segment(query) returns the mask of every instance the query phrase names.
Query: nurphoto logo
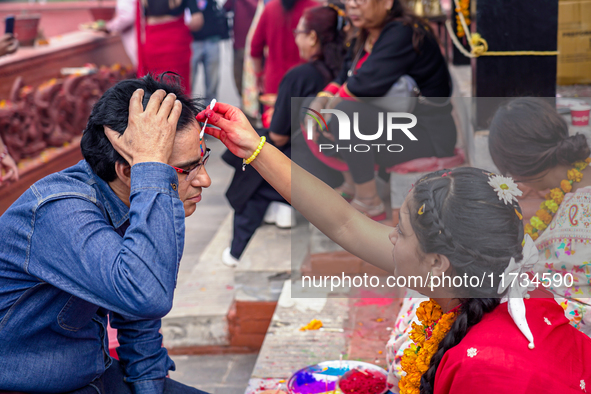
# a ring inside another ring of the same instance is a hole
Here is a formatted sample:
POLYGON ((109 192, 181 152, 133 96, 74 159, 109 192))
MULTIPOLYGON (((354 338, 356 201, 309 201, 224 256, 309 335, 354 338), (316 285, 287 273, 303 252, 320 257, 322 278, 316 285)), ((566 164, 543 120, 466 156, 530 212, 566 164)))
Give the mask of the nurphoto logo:
MULTIPOLYGON (((306 128, 308 140, 313 140, 314 130, 314 120, 320 130, 328 130, 328 124, 333 118, 327 122, 322 114, 330 114, 334 116, 338 122, 338 142, 351 140, 351 128, 356 138, 363 141, 374 141, 380 138, 384 131, 384 123, 386 123, 386 136, 388 141, 392 141, 392 138, 395 131, 401 131, 412 141, 417 141, 416 136, 409 130, 417 124, 417 120, 416 116, 410 113, 400 112, 378 112, 378 130, 373 134, 364 134, 360 131, 359 122, 359 112, 353 112, 353 127, 351 127, 351 122, 348 115, 343 111, 335 109, 321 109, 320 112, 308 107, 304 107, 310 117, 307 119, 306 128), (407 119, 411 122, 403 123, 399 123, 401 119, 407 119)), ((319 143, 319 152, 332 150, 341 151, 367 152, 373 149, 380 153, 380 149, 385 149, 389 152, 395 153, 403 151, 404 147, 400 144, 386 144, 382 143, 362 144, 340 144, 336 143, 319 143)))

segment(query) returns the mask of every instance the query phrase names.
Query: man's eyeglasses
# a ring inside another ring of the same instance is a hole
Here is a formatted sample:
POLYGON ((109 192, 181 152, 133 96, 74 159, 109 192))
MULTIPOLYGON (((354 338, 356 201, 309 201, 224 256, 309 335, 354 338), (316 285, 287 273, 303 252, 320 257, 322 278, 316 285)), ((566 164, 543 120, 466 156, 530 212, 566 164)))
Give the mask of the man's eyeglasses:
POLYGON ((171 166, 174 170, 175 169, 178 173, 187 175, 185 179, 186 182, 191 182, 197 175, 202 167, 204 167, 207 162, 210 155, 210 148, 207 148, 205 153, 201 161, 198 163, 192 168, 188 170, 185 170, 177 167, 171 166))

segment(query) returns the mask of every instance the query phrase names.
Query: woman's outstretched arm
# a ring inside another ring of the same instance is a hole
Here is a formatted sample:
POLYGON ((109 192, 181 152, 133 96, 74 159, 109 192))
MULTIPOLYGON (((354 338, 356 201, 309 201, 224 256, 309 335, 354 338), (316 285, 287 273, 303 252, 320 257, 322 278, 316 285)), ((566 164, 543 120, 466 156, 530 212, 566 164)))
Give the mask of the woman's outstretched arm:
MULTIPOLYGON (((313 224, 336 243, 363 260, 389 272, 393 272, 392 259, 392 247, 388 235, 392 228, 371 220, 350 206, 340 195, 327 185, 294 163, 280 151, 270 144, 265 144, 257 157, 252 163, 253 167, 288 201, 313 224)), ((213 110, 208 109, 197 115, 197 120, 202 121, 208 118, 208 123, 221 129, 206 128, 205 132, 221 140, 232 153, 241 158, 249 158, 258 147, 260 138, 241 111, 237 108, 224 103, 217 103, 213 110)))

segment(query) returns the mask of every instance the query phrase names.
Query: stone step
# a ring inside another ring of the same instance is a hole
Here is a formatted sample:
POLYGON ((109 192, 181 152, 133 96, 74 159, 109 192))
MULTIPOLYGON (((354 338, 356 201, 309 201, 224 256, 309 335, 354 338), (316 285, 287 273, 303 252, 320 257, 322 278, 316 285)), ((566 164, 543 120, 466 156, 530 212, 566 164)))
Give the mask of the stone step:
POLYGON ((248 245, 240 260, 240 264, 234 270, 234 281, 236 288, 236 301, 269 301, 274 302, 278 300, 285 280, 290 278, 292 272, 299 272, 301 266, 309 254, 310 233, 308 223, 299 213, 296 217, 297 226, 290 229, 280 229, 273 225, 265 224, 258 229, 248 245))
MULTIPOLYGON (((231 236, 232 214, 228 214, 216 234, 201 255, 199 261, 189 273, 179 277, 172 310, 162 321, 162 331, 164 338, 164 347, 171 348, 205 346, 230 346, 228 321, 227 317, 234 301, 234 270, 224 265, 221 260, 222 251, 229 245, 231 236)), ((190 264, 184 261, 193 257, 189 254, 184 256, 181 265, 190 264)))
POLYGON ((255 233, 236 268, 228 267, 221 262, 222 251, 231 243, 233 213, 229 213, 203 253, 198 256, 187 251, 181 262, 181 266, 194 266, 190 272, 182 271, 178 281, 172 311, 163 319, 162 326, 165 346, 175 353, 200 353, 218 348, 215 352, 238 351, 246 349, 257 350, 261 345, 285 280, 290 278, 292 267, 298 272, 309 253, 309 223, 298 214, 298 225, 291 229, 280 229, 273 225, 263 225, 255 233), (198 257, 199 263, 193 263, 198 257))

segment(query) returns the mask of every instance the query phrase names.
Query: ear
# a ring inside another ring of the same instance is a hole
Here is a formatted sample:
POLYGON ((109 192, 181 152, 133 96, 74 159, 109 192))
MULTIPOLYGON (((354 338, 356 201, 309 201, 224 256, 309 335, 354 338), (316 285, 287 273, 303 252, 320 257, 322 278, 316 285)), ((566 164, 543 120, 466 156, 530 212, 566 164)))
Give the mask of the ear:
POLYGON ((432 270, 432 276, 440 276, 450 268, 451 264, 447 256, 440 254, 432 253, 427 256, 427 261, 432 270))
POLYGON ((119 162, 116 162, 115 166, 115 170, 118 178, 122 182, 129 188, 131 187, 131 180, 130 176, 131 168, 128 164, 119 162))
POLYGON ((317 32, 313 30, 311 30, 309 34, 309 38, 312 44, 312 46, 314 46, 319 43, 317 32))
POLYGON ((388 12, 392 9, 394 1, 395 0, 385 0, 384 3, 385 7, 388 12))

